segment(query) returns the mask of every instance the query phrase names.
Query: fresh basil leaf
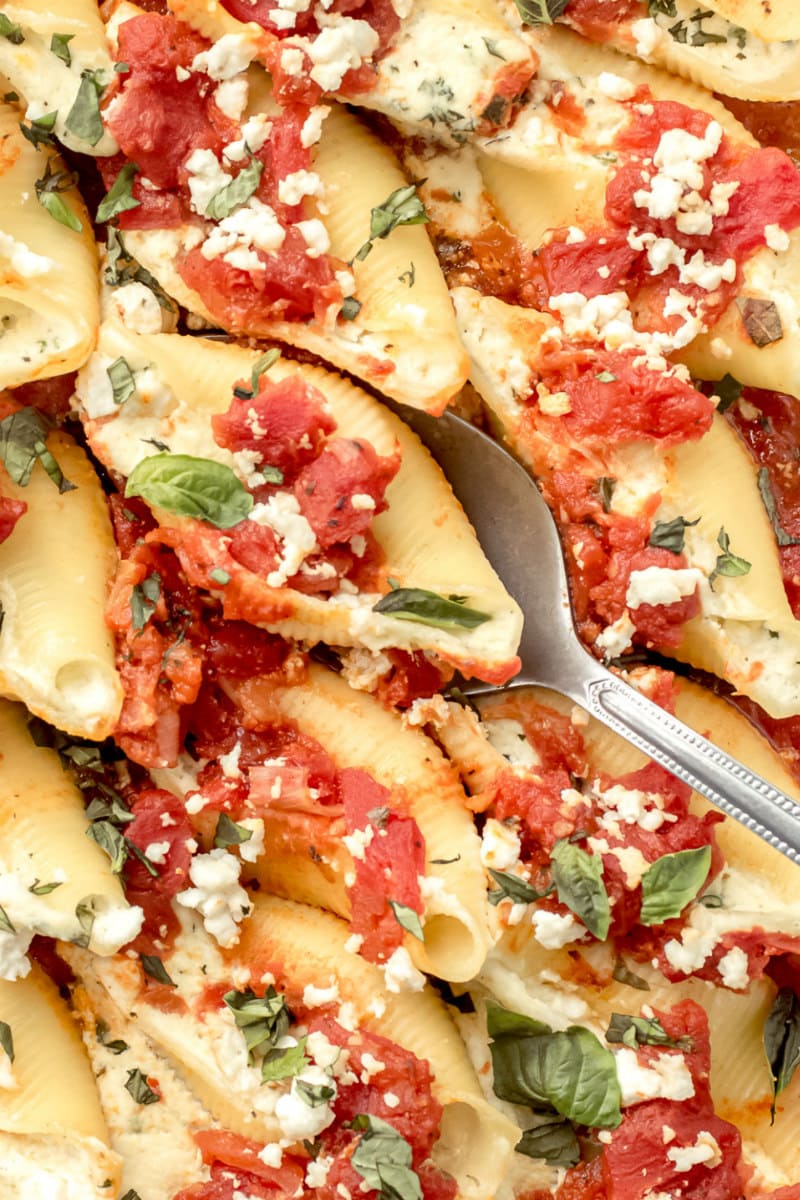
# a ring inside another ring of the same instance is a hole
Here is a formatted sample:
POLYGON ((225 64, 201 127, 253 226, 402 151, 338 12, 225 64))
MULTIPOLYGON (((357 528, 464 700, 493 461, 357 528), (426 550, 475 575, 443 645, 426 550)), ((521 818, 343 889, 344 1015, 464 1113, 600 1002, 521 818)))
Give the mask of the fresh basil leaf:
POLYGON ((7 914, 4 908, 0 905, 0 931, 15 934, 16 930, 13 924, 7 914))
POLYGON ((158 283, 154 276, 138 263, 128 252, 121 232, 113 226, 107 226, 106 266, 103 279, 110 286, 118 286, 133 281, 142 283, 152 291, 161 307, 172 313, 177 312, 177 306, 158 283))
POLYGON ((67 34, 53 33, 51 37, 50 46, 50 51, 68 67, 71 65, 71 54, 69 44, 74 38, 75 34, 67 34))
POLYGON ((235 177, 212 196, 206 206, 205 215, 214 220, 220 220, 228 216, 247 202, 257 190, 263 170, 263 164, 259 159, 251 158, 250 162, 235 177))
POLYGON ((305 1053, 307 1038, 303 1036, 295 1046, 269 1050, 264 1057, 261 1067, 262 1081, 266 1082, 275 1081, 295 1076, 309 1064, 310 1060, 305 1053))
POLYGON ((718 399, 717 412, 724 413, 740 398, 743 390, 743 384, 727 372, 722 378, 713 385, 713 393, 718 399))
POLYGON ((567 1167, 575 1166, 580 1160, 580 1147, 573 1127, 569 1120, 557 1113, 543 1113, 535 1114, 536 1123, 523 1131, 521 1139, 514 1148, 516 1152, 532 1158, 545 1160, 549 1165, 567 1167))
POLYGON ((68 130, 94 147, 100 140, 104 131, 99 102, 104 90, 99 71, 85 70, 81 73, 81 80, 75 100, 65 120, 65 125, 68 130))
POLYGON ((642 904, 639 923, 647 926, 661 924, 668 919, 679 916, 690 902, 694 900, 707 878, 711 862, 711 846, 705 846, 664 855, 655 861, 642 877, 642 904))
MULTIPOLYGON (((498 1098, 517 1104, 535 1107, 548 1106, 575 1123, 593 1127, 617 1127, 621 1120, 620 1104, 621 1096, 614 1056, 589 1030, 575 1025, 562 1032, 538 1031, 539 1022, 530 1022, 535 1031, 524 1032, 529 1020, 520 1014, 509 1013, 504 1021, 510 1032, 500 1035, 495 1033, 490 1045, 494 1075, 494 1090, 498 1098)), ((497 1028, 498 1018, 495 1011, 492 1024, 497 1028)))
POLYGON ((227 529, 245 519, 253 507, 253 498, 230 468, 212 460, 177 454, 159 454, 141 460, 128 477, 125 493, 125 497, 141 496, 150 504, 178 515, 204 520, 218 528, 227 529))
POLYGON ((757 481, 760 494, 774 531, 778 546, 800 545, 800 539, 792 538, 783 528, 781 524, 774 495, 771 486, 769 471, 765 466, 758 470, 757 481))
POLYGON ((756 347, 761 348, 783 339, 783 329, 778 309, 773 301, 764 299, 739 297, 736 301, 747 335, 756 347))
POLYGON ((0 36, 5 38, 14 45, 19 45, 24 43, 25 39, 21 26, 12 22, 4 13, 0 12, 0 36))
POLYGON ((462 598, 446 597, 424 589, 397 587, 380 599, 373 607, 373 611, 392 616, 397 619, 416 621, 420 623, 442 628, 459 627, 469 629, 475 628, 491 619, 490 614, 467 607, 462 598))
POLYGON ((362 1134, 350 1159, 350 1164, 366 1183, 370 1190, 376 1190, 384 1200, 422 1200, 422 1190, 419 1179, 412 1166, 413 1156, 410 1144, 386 1121, 372 1115, 358 1114, 353 1121, 351 1126, 362 1134))
POLYGON ((782 988, 777 994, 764 1026, 763 1043, 773 1082, 773 1097, 771 1109, 772 1124, 775 1118, 777 1095, 788 1086, 800 1062, 800 999, 791 988, 782 988))
POLYGON ((82 932, 75 936, 72 940, 74 944, 82 948, 88 948, 91 939, 92 931, 95 919, 95 913, 92 905, 81 900, 76 906, 75 913, 82 932))
POLYGON ((623 1044, 632 1048, 644 1045, 666 1046, 689 1051, 693 1048, 691 1040, 688 1036, 675 1039, 669 1036, 658 1019, 613 1013, 605 1036, 607 1042, 614 1044, 623 1044))
POLYGON ((107 194, 98 207, 96 217, 98 222, 108 221, 121 213, 139 207, 141 202, 133 197, 132 188, 135 177, 139 170, 138 165, 132 162, 128 162, 123 166, 107 194))
POLYGON ((153 955, 148 955, 142 954, 140 957, 142 967, 145 973, 159 983, 165 986, 173 988, 177 986, 168 973, 160 957, 153 955))
POLYGON ((551 1027, 545 1023, 505 1008, 496 1001, 490 1000, 486 1002, 486 1011, 487 1033, 490 1038, 497 1039, 505 1037, 529 1037, 552 1033, 551 1027))
POLYGON ((258 998, 250 988, 242 992, 232 991, 224 994, 223 1001, 233 1013, 235 1021, 243 1034, 248 1052, 248 1059, 252 1066, 256 1055, 275 1047, 276 1042, 288 1032, 291 1016, 284 997, 271 986, 266 989, 263 998, 258 998))
POLYGON ((340 312, 342 319, 347 320, 354 320, 358 315, 362 307, 362 303, 353 296, 344 297, 341 307, 340 312))
POLYGON ((419 914, 413 909, 408 906, 389 899, 389 904, 399 925, 410 933, 420 941, 424 941, 424 932, 421 923, 419 914))
POLYGON ((600 496, 602 507, 604 512, 608 513, 611 509, 612 500, 617 481, 615 478, 603 476, 598 479, 598 491, 600 496))
POLYGON ((700 518, 688 522, 683 516, 679 516, 668 522, 655 522, 649 540, 650 546, 667 550, 675 554, 683 553, 685 541, 685 529, 695 526, 699 523, 700 518))
POLYGON ((99 820, 89 825, 86 831, 86 835, 98 844, 109 856, 112 873, 119 874, 128 858, 128 850, 125 838, 115 826, 109 820, 99 820))
POLYGON ((722 552, 717 558, 715 567, 709 578, 709 583, 712 588, 715 580, 718 576, 739 577, 748 574, 752 564, 743 558, 733 554, 730 550, 730 541, 729 536, 723 526, 719 531, 717 542, 722 552))
POLYGON ((516 903, 529 904, 549 894, 554 890, 552 886, 542 892, 538 891, 527 882, 510 873, 489 868, 488 872, 498 887, 488 892, 488 901, 495 906, 499 904, 501 900, 507 898, 516 903))
POLYGON ((27 486, 34 466, 42 457, 39 447, 45 446, 48 429, 45 419, 34 408, 23 408, 0 420, 0 457, 12 481, 22 487, 27 486))
POLYGON ((639 990, 650 991, 650 986, 646 980, 632 972, 628 967, 623 957, 620 956, 616 959, 612 973, 612 976, 616 981, 639 990))
POLYGON ((396 227, 429 223, 429 218, 417 190, 419 183, 425 181, 419 181, 397 189, 390 194, 384 202, 371 210, 370 231, 369 239, 360 247, 355 256, 355 261, 362 261, 370 253, 375 240, 385 239, 396 227))
POLYGON ((32 894, 38 896, 48 895, 61 886, 63 881, 55 881, 41 884, 37 878, 32 885, 27 889, 32 894))
MULTIPOLYGON (((239 399, 251 399, 257 394, 259 387, 259 381, 262 375, 270 369, 281 357, 280 349, 273 347, 258 359, 252 368, 251 375, 250 389, 238 386, 233 389, 235 396, 239 399)), ((281 472, 281 483, 283 477, 281 472)))
POLYGON ((127 1079, 124 1086, 136 1103, 146 1106, 160 1102, 160 1097, 149 1085, 146 1078, 138 1067, 128 1071, 127 1079))
POLYGON ((20 122, 20 129, 25 139, 37 149, 42 145, 53 146, 55 141, 54 130, 57 114, 56 110, 31 120, 30 125, 20 122))
POLYGON ((108 1026, 101 1018, 97 1018, 95 1025, 96 1040, 113 1054, 118 1055, 126 1051, 130 1048, 127 1043, 120 1039, 108 1041, 106 1038, 109 1031, 108 1026))
POLYGON ((51 159, 47 159, 44 176, 35 181, 35 191, 38 201, 54 219, 75 232, 82 232, 83 224, 71 207, 63 200, 60 193, 72 190, 75 186, 76 180, 75 174, 66 170, 52 171, 51 159))
POLYGON ((521 19, 524 23, 535 25, 552 25, 557 19, 563 15, 567 8, 569 0, 515 0, 521 19))
POLYGON ((610 902, 603 880, 602 859, 585 851, 569 841, 563 839, 556 842, 551 856, 553 877, 559 901, 567 906, 583 923, 598 940, 604 941, 608 935, 610 924, 610 902))
POLYGON ((0 1045, 12 1064, 15 1058, 15 1054, 12 1031, 10 1025, 4 1021, 0 1020, 0 1045))
POLYGON ((334 1098, 337 1090, 333 1086, 309 1082, 299 1077, 295 1082, 294 1087, 296 1092, 304 1102, 313 1108, 322 1106, 334 1098))
POLYGON ((214 838, 214 847, 219 848, 226 848, 242 844, 250 840, 253 835, 253 831, 233 821, 224 811, 219 817, 214 838))
POLYGON ((132 619, 132 627, 134 631, 141 632, 156 610, 161 592, 161 578, 159 573, 154 571, 140 583, 135 585, 132 590, 130 603, 132 619))

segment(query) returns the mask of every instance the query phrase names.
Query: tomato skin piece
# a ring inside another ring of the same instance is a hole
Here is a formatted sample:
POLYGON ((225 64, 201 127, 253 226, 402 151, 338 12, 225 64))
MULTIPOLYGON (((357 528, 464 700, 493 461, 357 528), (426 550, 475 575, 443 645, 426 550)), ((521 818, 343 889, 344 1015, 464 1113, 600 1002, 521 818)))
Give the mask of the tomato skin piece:
POLYGON ((146 916, 141 932, 131 945, 140 953, 161 955, 181 927, 171 905, 172 898, 187 886, 191 852, 186 844, 194 835, 183 802, 171 793, 162 789, 150 788, 140 792, 131 805, 135 818, 124 829, 125 837, 144 853, 148 845, 155 842, 169 842, 164 863, 157 866, 158 875, 154 878, 134 854, 129 856, 124 869, 126 895, 130 903, 141 905, 146 916), (162 823, 163 816, 169 817, 169 824, 162 823))
POLYGON ((242 621, 215 620, 209 623, 209 638, 205 652, 206 670, 221 676, 233 678, 247 678, 257 675, 268 674, 282 667, 291 651, 291 646, 281 637, 242 621))
POLYGON ((391 670, 379 680, 375 694, 386 707, 408 708, 416 699, 431 697, 449 683, 455 670, 443 663, 432 662, 422 651, 409 651, 390 649, 384 652, 392 665, 391 670))
MULTIPOLYGON (((290 484, 302 467, 316 458, 323 448, 325 438, 335 430, 336 423, 327 408, 325 397, 317 388, 297 377, 290 377, 274 383, 265 375, 261 375, 257 396, 249 400, 233 399, 227 412, 213 415, 211 420, 215 441, 222 447, 234 452, 245 450, 258 452, 263 463, 277 468, 284 474, 284 485, 290 484)), ((249 387, 249 381, 243 381, 243 386, 249 387)))
POLYGON ((261 524, 245 519, 230 530, 229 551, 233 558, 255 574, 265 577, 277 568, 280 558, 276 535, 270 526, 261 524))
POLYGON ((328 440, 319 456, 301 471, 295 484, 294 492, 302 511, 315 533, 319 544, 324 549, 336 543, 345 542, 368 529, 374 516, 386 509, 385 490, 400 468, 400 455, 379 456, 368 442, 355 439, 333 438, 328 440), (354 507, 351 498, 355 495, 369 496, 373 503, 363 508, 354 507))
POLYGON ((647 16, 647 6, 640 0, 570 0, 566 16, 570 25, 589 39, 602 42, 606 41, 622 22, 647 16))
POLYGON ((0 543, 4 542, 13 532, 19 519, 27 512, 27 502, 0 495, 0 543))

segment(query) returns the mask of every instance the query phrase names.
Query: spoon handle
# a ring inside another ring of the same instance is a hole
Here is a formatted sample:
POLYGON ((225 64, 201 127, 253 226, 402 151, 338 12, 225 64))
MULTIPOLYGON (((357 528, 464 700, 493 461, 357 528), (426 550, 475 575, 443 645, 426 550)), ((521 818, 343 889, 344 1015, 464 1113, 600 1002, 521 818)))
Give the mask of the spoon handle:
POLYGON ((638 748, 796 863, 800 864, 800 806, 795 801, 617 677, 606 671, 588 656, 582 679, 573 681, 569 694, 592 715, 638 748))

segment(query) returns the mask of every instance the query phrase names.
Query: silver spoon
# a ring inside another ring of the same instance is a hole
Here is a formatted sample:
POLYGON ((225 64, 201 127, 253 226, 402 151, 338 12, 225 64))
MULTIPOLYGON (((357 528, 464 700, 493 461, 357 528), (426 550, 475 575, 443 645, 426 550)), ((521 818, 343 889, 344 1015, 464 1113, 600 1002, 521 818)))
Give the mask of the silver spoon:
POLYGON ((503 689, 471 681, 463 689, 470 696, 537 684, 565 695, 792 860, 800 865, 800 805, 603 667, 580 643, 574 625, 562 549, 553 517, 531 476, 501 446, 464 420, 450 413, 436 418, 399 404, 390 405, 423 441, 443 471, 472 524, 488 558, 526 616, 520 649, 521 672, 503 689))

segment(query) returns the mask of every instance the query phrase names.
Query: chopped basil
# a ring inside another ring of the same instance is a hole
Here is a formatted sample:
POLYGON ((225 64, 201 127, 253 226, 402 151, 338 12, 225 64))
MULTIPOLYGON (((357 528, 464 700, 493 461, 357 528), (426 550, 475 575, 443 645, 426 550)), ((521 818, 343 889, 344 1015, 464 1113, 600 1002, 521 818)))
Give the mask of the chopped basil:
POLYGON ((554 1032, 545 1024, 504 1009, 493 1001, 487 1003, 487 1022, 494 1073, 494 1090, 498 1098, 540 1110, 549 1109, 578 1124, 594 1127, 616 1128, 621 1122, 620 1102, 621 1097, 614 1056, 589 1029, 573 1026, 564 1031, 554 1032))
POLYGON ((617 482, 616 478, 603 476, 598 479, 597 483, 603 511, 607 513, 610 512, 613 495, 617 482))
POLYGON ((90 824, 86 830, 86 835, 100 846, 106 853, 110 860, 112 873, 119 874, 127 860, 128 854, 128 849, 125 838, 116 827, 109 820, 99 820, 90 824))
POLYGON ((609 383, 617 380, 617 376, 608 370, 604 370, 597 374, 595 378, 602 383, 609 383))
POLYGON ((7 932, 12 934, 16 933, 16 929, 7 914, 4 908, 0 905, 0 931, 7 932))
POLYGON ((50 51, 68 67, 71 65, 71 53, 69 47, 69 42, 74 39, 75 34, 67 34, 53 33, 51 37, 50 46, 50 51))
POLYGON ((130 601, 133 631, 141 632, 155 612, 161 593, 161 578, 159 573, 154 571, 141 582, 133 587, 130 601))
POLYGON ((258 391, 260 377, 276 363, 281 356, 281 350, 273 347, 258 359, 252 368, 250 386, 249 390, 240 386, 234 387, 233 391, 236 398, 245 400, 254 398, 258 391))
POLYGON ((567 840, 562 839, 556 842, 551 856, 553 877, 559 901, 564 904, 579 917, 593 935, 601 941, 607 938, 610 925, 610 902, 603 880, 603 869, 601 857, 593 855, 567 840))
POLYGON ((523 22, 533 25, 552 25, 557 19, 563 15, 570 0, 515 0, 518 10, 523 22))
POLYGON ((24 137, 37 149, 42 145, 52 146, 54 142, 54 129, 58 111, 53 111, 31 120, 30 126, 20 122, 20 129, 24 137))
POLYGON ((139 170, 138 165, 132 162, 128 162, 123 166, 107 194, 98 207, 96 217, 98 222, 107 221, 123 212, 140 206, 140 201, 133 197, 132 188, 135 177, 139 170))
POLYGON ((552 1166, 570 1167, 576 1165, 580 1159, 580 1147, 573 1125, 566 1117, 554 1112, 533 1113, 535 1124, 524 1130, 521 1138, 515 1147, 515 1152, 537 1159, 542 1159, 552 1166))
POLYGON ((772 1124, 775 1118, 777 1097, 789 1084, 800 1062, 800 999, 791 988, 782 988, 777 994, 771 1010, 766 1020, 763 1033, 763 1042, 772 1077, 773 1099, 771 1109, 772 1124))
POLYGON ((743 384, 727 372, 721 379, 714 384, 713 393, 718 399, 717 408, 718 413, 725 413, 740 397, 743 390, 743 384))
POLYGON ((278 467, 271 465, 263 465, 258 468, 262 473, 265 484, 281 485, 284 481, 284 472, 278 467))
POLYGON ((106 370, 112 389, 113 403, 119 407, 135 394, 136 386, 134 375, 125 357, 118 357, 106 370))
POLYGON ((204 214, 213 220, 220 220, 228 216, 247 202, 257 190, 263 170, 263 164, 259 159, 251 158, 249 164, 210 198, 204 214))
POLYGON ((56 881, 45 883, 41 883, 37 878, 27 890, 32 894, 38 896, 48 895, 61 886, 63 881, 56 881))
POLYGON ((249 988, 242 992, 232 991, 224 994, 223 1001, 233 1013, 235 1021, 244 1036, 249 1062, 253 1064, 258 1053, 264 1053, 275 1047, 276 1042, 288 1032, 291 1016, 284 997, 269 986, 261 999, 249 988))
POLYGON ((406 282, 409 288, 414 287, 415 281, 415 266, 412 260, 408 270, 402 273, 398 278, 398 282, 406 282))
POLYGON ((128 252, 121 233, 114 226, 108 226, 107 231, 106 264, 104 279, 109 286, 117 286, 134 281, 142 283, 152 291, 161 307, 171 312, 177 312, 177 307, 175 303, 160 286, 154 276, 138 263, 128 252))
POLYGON ((690 902, 694 900, 706 880, 711 862, 711 847, 705 846, 664 855, 657 859, 642 876, 642 906, 639 920, 642 925, 658 925, 671 918, 679 916, 690 902))
POLYGON ((9 91, 11 92, 4 93, 2 97, 3 101, 7 103, 15 103, 19 101, 19 94, 13 91, 9 91))
POLYGON ((62 493, 73 490, 75 485, 66 480, 51 452, 47 448, 46 443, 49 427, 45 418, 33 408, 23 408, 0 420, 0 457, 13 482, 23 487, 28 485, 35 463, 40 462, 48 475, 62 493))
POLYGON ((104 131, 99 102, 104 90, 99 71, 85 70, 81 73, 81 80, 75 100, 65 120, 65 125, 68 130, 94 147, 100 140, 104 131))
POLYGON ((648 0, 648 9, 650 17, 654 18, 658 15, 665 15, 671 17, 677 17, 676 0, 648 0))
POLYGON ((355 254, 354 261, 363 261, 371 251, 375 240, 384 239, 395 229, 400 226, 413 225, 428 223, 429 219, 417 190, 418 183, 425 181, 418 181, 394 190, 383 203, 371 209, 370 233, 369 238, 355 254))
POLYGON ((25 39, 21 26, 12 22, 4 13, 0 12, 0 36, 5 38, 13 44, 18 45, 24 43, 25 39))
POLYGON ((612 976, 616 981, 639 990, 650 991, 650 985, 642 977, 637 975, 629 969, 624 959, 620 955, 615 962, 614 967, 612 972, 612 976))
POLYGON ((310 1060, 305 1053, 307 1038, 303 1036, 295 1046, 291 1046, 269 1050, 263 1059, 261 1068, 262 1082, 271 1082, 295 1076, 309 1064, 310 1060))
POLYGON ((415 910, 410 907, 395 901, 389 899, 389 904, 399 925, 410 933, 420 941, 424 941, 424 934, 419 915, 415 910))
POLYGON ((507 61, 504 56, 500 52, 495 41, 489 37, 483 36, 482 39, 490 56, 495 57, 503 61, 507 61))
POLYGON ((174 514, 204 520, 218 528, 228 529, 247 517, 253 506, 253 498, 229 467, 212 460, 185 455, 163 453, 141 460, 128 477, 125 493, 125 497, 141 496, 150 504, 174 514))
POLYGON ((298 1078, 295 1082, 295 1090, 302 1100, 312 1108, 319 1107, 327 1103, 335 1097, 336 1091, 335 1086, 314 1083, 298 1078))
POLYGON ((82 948, 88 948, 91 939, 92 931, 95 919, 95 913, 91 904, 81 900, 76 906, 75 913, 81 929, 80 933, 72 939, 73 943, 82 948))
POLYGON ((722 552, 717 558, 714 570, 709 577, 709 583, 712 588, 715 580, 718 576, 733 577, 739 577, 748 574, 752 564, 746 560, 730 552, 730 541, 729 536, 723 526, 719 531, 717 542, 722 552))
POLYGON ((129 73, 131 69, 129 64, 122 61, 118 61, 113 65, 113 69, 116 73, 121 74, 125 74, 129 73))
POLYGON ((647 1045, 666 1046, 688 1051, 692 1049, 691 1039, 684 1037, 676 1039, 669 1036, 658 1019, 632 1016, 613 1012, 606 1035, 606 1041, 613 1044, 623 1044, 634 1049, 638 1046, 647 1045))
POLYGON ((153 955, 146 955, 142 954, 140 957, 142 967, 145 974, 164 986, 173 987, 177 986, 168 973, 160 957, 153 955))
POLYGON ((139 1193, 135 1189, 131 1188, 125 1194, 120 1200, 141 1200, 139 1193))
POLYGON ((350 1160, 350 1164, 368 1186, 368 1190, 376 1190, 383 1200, 422 1200, 422 1190, 419 1178, 412 1166, 413 1156, 410 1144, 391 1124, 377 1117, 366 1114, 359 1114, 353 1119, 352 1128, 362 1133, 350 1160))
POLYGON ((498 887, 488 892, 488 901, 495 906, 499 904, 501 900, 507 898, 516 903, 529 904, 549 894, 553 891, 552 885, 543 892, 539 892, 527 882, 510 873, 489 868, 488 872, 498 887))
POLYGON ((253 835, 253 831, 235 822, 225 813, 221 813, 218 820, 213 845, 217 848, 227 848, 231 846, 240 845, 250 840, 253 835))
POLYGON ((146 1078, 138 1067, 128 1071, 127 1079, 124 1086, 136 1103, 147 1106, 159 1102, 161 1097, 149 1086, 146 1078))
POLYGON ((123 1039, 114 1039, 110 1041, 106 1041, 100 1037, 98 1028, 98 1039, 105 1048, 116 1057, 130 1049, 129 1045, 123 1039))
POLYGON ((7 1022, 0 1020, 0 1045, 12 1064, 15 1058, 15 1054, 12 1031, 10 1026, 7 1022))
POLYGON ((340 314, 343 320, 354 320, 358 315, 362 307, 361 302, 357 300, 354 296, 344 297, 341 307, 340 314))
POLYGON ((473 629, 491 619, 490 614, 466 606, 464 597, 453 595, 446 597, 424 589, 396 587, 373 606, 373 611, 392 616, 397 619, 416 621, 420 623, 442 628, 456 627, 473 629))
POLYGON ((83 228, 82 222, 60 194, 75 188, 76 178, 74 173, 63 170, 52 172, 52 160, 48 159, 44 175, 35 182, 35 190, 38 201, 55 220, 76 232, 81 232, 83 228))
MULTIPOLYGON (((155 438, 145 438, 140 439, 143 443, 152 445, 158 450, 163 452, 170 453, 170 448, 167 443, 155 438)), ((130 510, 125 509, 126 515, 129 515, 130 510)), ((129 516, 129 519, 137 519, 134 517, 129 516)))
POLYGON ((231 576, 229 572, 221 568, 215 568, 210 571, 209 575, 210 579, 221 586, 225 586, 230 582, 231 576))
POLYGON ((771 486, 769 471, 765 466, 758 470, 757 481, 760 494, 774 531, 778 546, 800 545, 800 539, 792 538, 783 528, 781 524, 774 495, 771 486))
POLYGON ((679 516, 668 522, 662 522, 658 521, 654 524, 649 541, 650 546, 667 550, 675 554, 683 554, 685 539, 685 529, 695 526, 699 523, 700 517, 688 522, 683 516, 679 516))
POLYGON ((126 839, 126 846, 128 854, 136 858, 146 869, 152 877, 159 877, 159 872, 157 868, 146 855, 133 841, 126 839))
POLYGON ((783 329, 778 309, 773 301, 755 298, 744 298, 740 297, 736 301, 746 331, 752 343, 760 349, 783 338, 783 329))

